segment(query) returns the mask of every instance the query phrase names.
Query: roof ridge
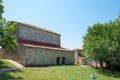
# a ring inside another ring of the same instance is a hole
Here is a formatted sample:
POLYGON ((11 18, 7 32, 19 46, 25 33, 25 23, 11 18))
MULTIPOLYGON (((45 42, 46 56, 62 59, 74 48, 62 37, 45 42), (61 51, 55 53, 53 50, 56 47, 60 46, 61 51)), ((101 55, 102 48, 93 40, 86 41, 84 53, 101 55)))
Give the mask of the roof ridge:
POLYGON ((31 47, 35 48, 34 47, 36 48, 40 48, 49 49, 58 50, 69 51, 73 51, 73 50, 61 48, 56 48, 52 47, 40 46, 33 45, 27 44, 23 44, 24 46, 31 47))
POLYGON ((51 30, 46 29, 42 27, 41 27, 31 24, 21 22, 13 21, 11 22, 16 22, 16 23, 24 25, 28 27, 30 27, 41 30, 55 34, 60 35, 60 34, 55 32, 51 30))

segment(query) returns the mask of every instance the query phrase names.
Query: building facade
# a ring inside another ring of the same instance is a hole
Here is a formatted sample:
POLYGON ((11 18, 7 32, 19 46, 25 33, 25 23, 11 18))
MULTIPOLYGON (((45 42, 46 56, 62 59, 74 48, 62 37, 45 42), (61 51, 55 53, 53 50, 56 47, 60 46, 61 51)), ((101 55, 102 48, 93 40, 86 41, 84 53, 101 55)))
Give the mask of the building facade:
POLYGON ((18 24, 18 26, 17 33, 16 33, 18 38, 18 42, 23 43, 36 45, 45 46, 52 47, 56 47, 60 48, 61 47, 60 42, 60 34, 54 32, 46 29, 42 28, 32 25, 24 23, 17 22, 18 24))
POLYGON ((8 53, 2 57, 4 57, 13 59, 19 62, 25 66, 40 66, 57 65, 73 65, 74 63, 74 51, 67 49, 62 48, 60 44, 61 44, 60 39, 60 37, 61 35, 55 32, 42 28, 29 24, 17 22, 18 24, 18 28, 16 32, 17 37, 19 45, 16 52, 14 53, 16 54, 10 53, 10 55, 8 55, 8 53))
POLYGON ((74 52, 74 57, 75 55, 74 61, 75 59, 75 65, 88 65, 88 60, 86 59, 87 58, 82 55, 81 54, 81 49, 75 49, 74 52))

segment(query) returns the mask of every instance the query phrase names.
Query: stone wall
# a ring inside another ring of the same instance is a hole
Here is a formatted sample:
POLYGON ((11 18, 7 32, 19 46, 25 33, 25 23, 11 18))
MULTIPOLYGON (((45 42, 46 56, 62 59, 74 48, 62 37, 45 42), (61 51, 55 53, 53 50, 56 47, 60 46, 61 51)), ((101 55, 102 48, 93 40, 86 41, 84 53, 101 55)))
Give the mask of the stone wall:
POLYGON ((24 44, 19 44, 18 48, 17 49, 16 54, 18 57, 18 62, 24 65, 25 65, 25 61, 26 55, 25 50, 26 52, 26 46, 25 48, 24 44))
POLYGON ((11 50, 13 51, 9 50, 0 49, 0 58, 5 59, 11 59, 16 61, 24 65, 25 63, 25 50, 26 50, 24 45, 23 44, 19 44, 19 46, 16 51, 11 50))
POLYGON ((56 65, 73 65, 74 63, 74 52, 70 50, 66 49, 56 48, 46 47, 40 46, 36 46, 25 44, 19 44, 19 47, 18 47, 16 52, 10 51, 12 52, 8 51, 4 51, 3 49, 0 53, 0 57, 2 58, 11 59, 16 61, 24 65, 25 66, 41 66, 56 65))
MULTIPOLYGON (((22 64, 26 66, 39 66, 56 65, 73 65, 74 63, 74 51, 68 50, 69 49, 64 49, 60 47, 60 34, 47 30, 40 28, 36 27, 32 25, 22 23, 18 23, 18 25, 19 25, 16 33, 18 38, 19 39, 23 39, 23 41, 26 41, 30 43, 35 43, 43 42, 44 45, 38 45, 40 46, 35 45, 23 44, 18 41, 19 43, 19 45, 16 51, 17 52, 10 51, 12 52, 7 51, 7 52, 4 53, 6 54, 0 54, 0 57, 4 58, 11 59, 15 60, 22 64), (47 46, 43 46, 46 45, 50 45, 49 47, 47 46), (45 44, 48 43, 50 44, 45 44), (34 42, 35 41, 37 42, 34 42)), ((43 43, 39 43, 41 44, 43 43)))
POLYGON ((61 64, 66 65, 73 65, 74 63, 74 52, 72 51, 67 50, 63 49, 52 48, 42 47, 38 46, 40 47, 26 46, 26 57, 25 62, 26 60, 25 64, 26 62, 26 66, 39 66, 54 65, 63 65, 61 64))
POLYGON ((17 35, 19 39, 24 39, 28 40, 41 42, 53 44, 60 45, 60 34, 58 34, 54 32, 46 30, 39 28, 33 27, 32 25, 28 25, 20 24, 19 22, 19 26, 17 31, 17 35))
POLYGON ((88 63, 87 57, 86 59, 83 55, 82 57, 81 50, 80 49, 76 49, 74 50, 75 60, 75 65, 87 65, 88 63))

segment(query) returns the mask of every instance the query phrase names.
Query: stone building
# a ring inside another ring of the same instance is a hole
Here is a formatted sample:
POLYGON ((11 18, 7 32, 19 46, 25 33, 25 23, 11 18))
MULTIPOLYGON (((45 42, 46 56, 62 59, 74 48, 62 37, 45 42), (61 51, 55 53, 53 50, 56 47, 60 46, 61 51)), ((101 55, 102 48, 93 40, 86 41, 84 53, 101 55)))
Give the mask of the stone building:
POLYGON ((62 48, 60 44, 60 39, 61 35, 55 32, 39 27, 29 24, 18 22, 17 21, 18 25, 18 28, 16 32, 17 37, 19 45, 17 50, 15 54, 13 53, 10 54, 10 55, 7 53, 8 54, 1 57, 11 58, 17 61, 26 66, 39 66, 56 65, 70 65, 74 64, 74 51, 67 49, 62 48))
POLYGON ((75 65, 87 65, 88 64, 88 60, 86 59, 87 58, 82 55, 81 54, 81 49, 76 49, 74 50, 75 60, 75 65))

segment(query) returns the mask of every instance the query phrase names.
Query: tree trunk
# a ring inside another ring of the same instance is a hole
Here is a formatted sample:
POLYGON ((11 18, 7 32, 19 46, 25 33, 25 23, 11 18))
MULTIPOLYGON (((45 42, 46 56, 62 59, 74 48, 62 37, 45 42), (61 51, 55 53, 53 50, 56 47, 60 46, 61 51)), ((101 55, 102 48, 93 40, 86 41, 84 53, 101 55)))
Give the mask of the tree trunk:
POLYGON ((111 69, 110 65, 110 61, 104 61, 107 63, 107 67, 106 68, 110 70, 111 69))
POLYGON ((110 62, 110 68, 113 75, 115 72, 115 66, 113 62, 110 62))
POLYGON ((115 74, 115 64, 113 62, 113 69, 112 73, 115 74))
POLYGON ((103 62, 104 61, 100 60, 101 69, 104 71, 103 62))
POLYGON ((97 69, 98 69, 97 64, 97 60, 95 60, 96 68, 97 69))
POLYGON ((98 69, 97 66, 97 61, 96 64, 96 69, 98 69))

